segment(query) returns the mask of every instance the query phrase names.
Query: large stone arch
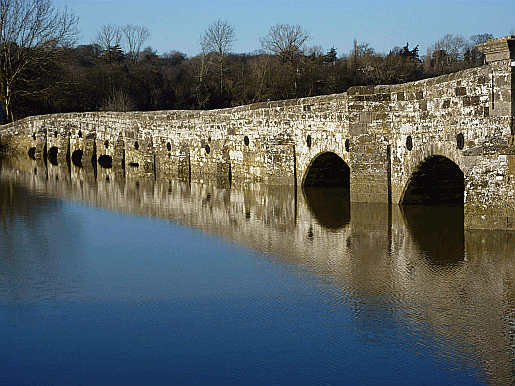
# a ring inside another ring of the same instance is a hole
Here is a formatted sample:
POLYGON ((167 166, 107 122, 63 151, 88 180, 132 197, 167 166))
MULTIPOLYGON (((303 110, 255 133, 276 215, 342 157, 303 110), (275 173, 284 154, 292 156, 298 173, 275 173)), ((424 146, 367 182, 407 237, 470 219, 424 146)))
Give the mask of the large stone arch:
POLYGON ((397 195, 393 201, 402 204, 456 204, 465 205, 467 170, 464 166, 463 157, 455 146, 445 143, 431 143, 412 152, 403 165, 403 171, 400 183, 397 187, 397 195))
POLYGON ((411 175, 405 187, 401 200, 401 204, 432 205, 443 204, 464 205, 465 189, 465 180, 463 171, 459 167, 459 166, 448 158, 443 156, 436 155, 430 157, 423 161, 415 171, 411 175))
POLYGON ((302 186, 307 187, 334 187, 350 189, 350 176, 351 172, 349 166, 345 160, 336 153, 329 151, 325 151, 317 154, 306 167, 302 180, 302 186))
POLYGON ((59 149, 57 146, 53 146, 49 148, 47 154, 48 160, 51 164, 56 165, 58 165, 58 159, 59 149))

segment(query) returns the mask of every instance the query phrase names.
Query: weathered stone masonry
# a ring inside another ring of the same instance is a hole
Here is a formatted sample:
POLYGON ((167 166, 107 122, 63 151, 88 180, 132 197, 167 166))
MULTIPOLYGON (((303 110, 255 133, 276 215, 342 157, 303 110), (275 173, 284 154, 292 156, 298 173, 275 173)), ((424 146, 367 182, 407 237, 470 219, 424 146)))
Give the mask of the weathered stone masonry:
POLYGON ((303 185, 311 167, 319 160, 329 160, 328 153, 338 156, 350 169, 350 202, 411 202, 405 197, 416 191, 420 200, 433 195, 431 189, 438 185, 459 190, 459 181, 453 168, 463 175, 465 225, 470 228, 499 229, 515 229, 515 205, 514 88, 515 36, 490 40, 478 47, 487 55, 487 65, 435 78, 399 85, 354 87, 342 94, 255 104, 220 110, 202 111, 167 111, 157 112, 60 114, 27 118, 5 126, 0 131, 0 143, 5 152, 12 154, 30 154, 39 159, 46 153, 60 163, 68 157, 81 160, 84 167, 92 167, 89 160, 112 163, 112 170, 129 176, 152 175, 159 177, 179 177, 195 180, 217 180, 221 186, 259 182, 272 184, 303 185), (429 173, 436 173, 440 181, 418 183, 429 173))

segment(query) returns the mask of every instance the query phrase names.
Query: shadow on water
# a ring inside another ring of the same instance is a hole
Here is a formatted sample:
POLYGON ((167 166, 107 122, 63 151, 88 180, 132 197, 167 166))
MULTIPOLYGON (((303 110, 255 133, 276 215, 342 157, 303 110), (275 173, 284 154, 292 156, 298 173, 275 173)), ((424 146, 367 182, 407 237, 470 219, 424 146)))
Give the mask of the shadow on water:
POLYGON ((464 221, 464 210, 463 206, 445 205, 436 206, 418 205, 402 205, 401 209, 408 227, 415 241, 430 260, 440 263, 461 261, 465 258, 464 221))
POLYGON ((350 221, 350 193, 348 189, 342 188, 303 187, 302 190, 309 208, 316 220, 324 227, 331 230, 335 230, 346 226, 350 221))

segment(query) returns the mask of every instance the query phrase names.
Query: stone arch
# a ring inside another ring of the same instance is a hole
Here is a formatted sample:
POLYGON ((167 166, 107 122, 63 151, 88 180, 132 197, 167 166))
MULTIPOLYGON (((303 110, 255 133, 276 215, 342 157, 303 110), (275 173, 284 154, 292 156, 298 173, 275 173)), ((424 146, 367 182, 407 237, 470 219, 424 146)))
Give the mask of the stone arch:
MULTIPOLYGON (((459 167, 463 171, 466 185, 466 181, 470 168, 464 161, 462 151, 458 150, 454 142, 438 141, 427 141, 422 144, 417 140, 412 151, 408 153, 405 157, 400 159, 395 157, 395 153, 393 150, 391 156, 392 178, 391 182, 392 188, 392 202, 402 204, 407 188, 413 175, 419 168, 422 164, 432 157, 439 156, 447 158, 459 167)), ((401 141, 396 144, 404 147, 405 137, 401 137, 401 141)))
POLYGON ((58 147, 54 146, 52 146, 48 151, 48 160, 51 164, 56 165, 58 164, 58 155, 59 151, 58 147))
POLYGON ((83 150, 78 149, 73 152, 71 156, 71 160, 73 164, 74 165, 80 168, 82 168, 82 162, 83 154, 83 150))
POLYGON ((315 157, 308 166, 304 177, 302 185, 306 187, 335 187, 350 189, 350 168, 348 165, 340 156, 333 152, 322 152, 315 157))
POLYGON ((404 187, 400 200, 400 204, 411 205, 434 205, 438 204, 463 205, 465 198, 465 175, 457 163, 450 158, 443 155, 435 154, 429 156, 418 163, 417 167, 409 173, 409 177, 404 187))
POLYGON ((97 161, 98 165, 103 168, 105 169, 107 168, 111 168, 112 166, 112 162, 113 160, 111 156, 104 154, 99 157, 97 161))

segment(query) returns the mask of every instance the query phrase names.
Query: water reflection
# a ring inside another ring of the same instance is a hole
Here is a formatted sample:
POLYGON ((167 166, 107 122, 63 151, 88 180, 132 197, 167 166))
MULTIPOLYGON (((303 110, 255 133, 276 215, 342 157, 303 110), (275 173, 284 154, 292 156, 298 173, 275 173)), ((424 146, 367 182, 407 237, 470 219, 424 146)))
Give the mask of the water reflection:
POLYGON ((401 207, 405 220, 414 240, 418 245, 421 251, 425 253, 428 259, 437 262, 456 262, 461 261, 465 258, 464 214, 463 206, 438 206, 416 205, 406 205, 401 207))
MULTIPOLYGON (((463 231, 463 209, 455 207, 428 207, 349 203, 348 193, 335 189, 306 188, 302 190, 263 185, 223 188, 210 184, 168 180, 131 178, 116 170, 99 168, 96 173, 74 166, 43 164, 33 160, 4 160, 1 175, 2 220, 22 215, 35 217, 39 212, 37 208, 44 202, 57 203, 56 199, 75 200, 114 211, 133 213, 172 220, 262 252, 302 276, 311 277, 329 293, 335 308, 349 305, 363 344, 405 345, 415 358, 430 346, 431 355, 445 367, 471 369, 479 383, 510 384, 514 383, 515 279, 515 236, 508 232, 463 231)), ((69 288, 59 279, 60 271, 55 268, 53 279, 56 284, 48 285, 56 293, 65 293, 69 288)), ((11 301, 18 299, 4 273, 2 297, 11 301)), ((47 221, 41 223, 35 244, 44 245, 52 242, 41 229, 49 229, 47 221)), ((71 243, 61 248, 76 255, 80 256, 80 245, 71 243)), ((34 266, 20 261, 19 272, 29 273, 34 266)), ((12 248, 22 244, 13 235, 12 248)), ((68 229, 81 228, 77 223, 68 229)), ((77 241, 71 233, 68 239, 77 241)))
POLYGON ((304 196, 308 206, 320 225, 328 229, 333 229, 335 230, 343 227, 350 222, 350 195, 348 189, 338 188, 303 187, 304 196))

